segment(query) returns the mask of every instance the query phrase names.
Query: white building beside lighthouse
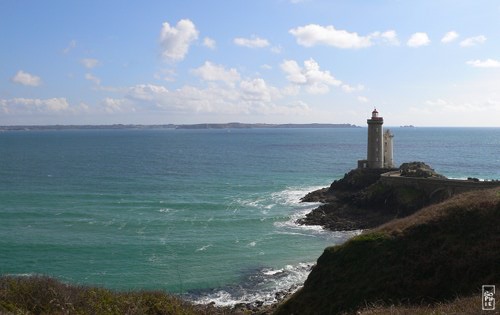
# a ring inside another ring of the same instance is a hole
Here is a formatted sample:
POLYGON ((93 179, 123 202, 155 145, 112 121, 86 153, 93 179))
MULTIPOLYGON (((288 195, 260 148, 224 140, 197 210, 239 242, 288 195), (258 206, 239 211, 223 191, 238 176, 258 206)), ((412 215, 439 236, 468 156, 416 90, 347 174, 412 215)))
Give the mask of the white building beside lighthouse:
POLYGON ((384 132, 383 138, 384 162, 384 168, 394 168, 393 153, 393 139, 394 135, 390 133, 392 132, 388 129, 384 132))
POLYGON ((367 154, 367 160, 358 160, 358 168, 369 168, 373 169, 382 168, 394 168, 393 155, 393 136, 388 129, 384 134, 383 125, 383 117, 380 117, 378 112, 375 108, 371 118, 367 119, 368 129, 367 154))

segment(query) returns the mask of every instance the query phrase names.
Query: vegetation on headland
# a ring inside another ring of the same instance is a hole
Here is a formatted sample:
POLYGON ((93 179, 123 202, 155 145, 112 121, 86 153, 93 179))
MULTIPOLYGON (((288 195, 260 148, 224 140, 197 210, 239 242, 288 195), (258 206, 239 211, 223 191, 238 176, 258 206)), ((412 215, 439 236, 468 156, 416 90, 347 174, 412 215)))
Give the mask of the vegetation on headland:
MULTIPOLYGON (((213 303, 207 304, 194 304, 177 296, 161 291, 131 291, 123 292, 97 287, 68 284, 47 276, 35 275, 31 276, 0 276, 0 314, 69 314, 146 315, 150 314, 159 315, 199 315, 261 315, 272 314, 277 305, 265 305, 259 301, 247 304, 243 303, 237 304, 232 307, 217 306, 213 303)), ((279 299, 285 298, 289 293, 283 292, 279 299)))
POLYGON ((150 125, 128 124, 98 125, 26 125, 4 126, 0 126, 0 131, 18 131, 41 130, 67 130, 112 129, 247 129, 270 128, 362 128, 352 124, 329 124, 325 123, 295 124, 277 124, 255 123, 243 123, 233 122, 231 123, 213 123, 191 124, 162 124, 150 125))
POLYGON ((121 314, 187 314, 229 314, 229 310, 215 307, 210 305, 194 305, 174 296, 158 291, 116 292, 102 288, 68 285, 54 279, 40 276, 24 277, 15 277, 5 276, 0 278, 0 314, 121 314))
MULTIPOLYGON (((482 284, 500 284, 500 187, 488 190, 478 191, 461 194, 441 203, 429 206, 407 217, 395 220, 360 235, 341 245, 327 248, 321 256, 302 288, 281 306, 275 314, 334 314, 364 309, 364 314, 375 314, 377 307, 384 314, 390 310, 392 305, 414 305, 419 306, 401 306, 400 309, 409 309, 408 314, 430 309, 426 305, 452 301, 459 297, 475 297, 480 296, 482 284), (379 305, 366 310, 367 305, 379 305)), ((473 314, 481 312, 481 305, 479 301, 473 314)), ((462 299, 454 305, 471 305, 462 299)), ((456 313, 470 313, 467 309, 456 313)))
POLYGON ((352 230, 373 228, 396 218, 400 218, 411 214, 427 205, 443 200, 449 197, 438 194, 431 196, 422 188, 402 185, 398 186, 390 186, 383 183, 379 180, 382 174, 390 171, 399 170, 402 176, 412 177, 445 179, 445 177, 437 173, 429 166, 422 162, 403 163, 399 169, 353 169, 341 179, 334 181, 330 187, 311 192, 301 200, 305 202, 319 202, 324 203, 297 222, 306 225, 320 225, 327 229, 336 231, 343 230, 352 230))

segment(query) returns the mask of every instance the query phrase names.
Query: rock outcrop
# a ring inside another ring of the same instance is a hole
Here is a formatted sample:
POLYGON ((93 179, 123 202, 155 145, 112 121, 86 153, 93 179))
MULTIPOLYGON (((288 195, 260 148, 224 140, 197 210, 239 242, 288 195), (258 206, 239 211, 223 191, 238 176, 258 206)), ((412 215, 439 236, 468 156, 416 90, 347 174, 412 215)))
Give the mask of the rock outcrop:
MULTIPOLYGON (((486 284, 500 285, 500 246, 500 187, 487 190, 466 192, 455 196, 441 203, 428 206, 405 218, 393 221, 373 230, 367 231, 341 245, 330 247, 326 249, 311 272, 303 287, 277 309, 276 314, 333 314, 354 313, 361 308, 371 305, 426 305, 454 300, 457 296, 473 296, 477 298, 477 315, 480 311, 481 285, 486 284)), ((456 309, 453 313, 464 313, 461 309, 456 309)))
POLYGON ((440 174, 436 173, 434 169, 433 169, 428 165, 423 162, 410 162, 408 163, 403 163, 399 168, 401 176, 406 177, 430 178, 436 178, 445 179, 446 177, 440 174))
POLYGON ((334 230, 351 230, 372 228, 391 220, 409 215, 421 208, 432 203, 432 198, 426 191, 415 187, 402 186, 398 187, 386 185, 379 180, 381 175, 386 172, 399 170, 402 176, 433 178, 446 178, 437 173, 429 166, 422 162, 403 163, 399 169, 355 169, 346 174, 342 179, 334 181, 330 186, 310 193, 301 199, 304 202, 319 202, 324 203, 298 221, 299 224, 310 225, 320 225, 327 229, 334 230))

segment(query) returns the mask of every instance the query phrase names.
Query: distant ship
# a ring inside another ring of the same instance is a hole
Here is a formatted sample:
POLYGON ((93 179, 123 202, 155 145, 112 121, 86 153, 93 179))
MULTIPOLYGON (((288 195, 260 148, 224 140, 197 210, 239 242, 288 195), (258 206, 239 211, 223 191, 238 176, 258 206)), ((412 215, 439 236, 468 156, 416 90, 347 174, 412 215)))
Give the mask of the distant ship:
POLYGON ((415 126, 413 125, 401 125, 400 128, 415 128, 415 126))

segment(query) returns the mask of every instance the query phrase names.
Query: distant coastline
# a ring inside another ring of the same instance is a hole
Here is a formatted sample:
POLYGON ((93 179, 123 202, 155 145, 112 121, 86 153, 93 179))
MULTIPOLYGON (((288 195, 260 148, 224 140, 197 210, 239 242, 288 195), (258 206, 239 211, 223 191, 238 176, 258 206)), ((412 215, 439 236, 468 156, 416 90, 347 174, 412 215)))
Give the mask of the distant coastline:
POLYGON ((0 126, 0 131, 11 131, 62 130, 79 130, 102 129, 177 129, 246 129, 269 128, 350 128, 360 128, 362 127, 351 124, 331 124, 321 123, 299 124, 261 124, 257 123, 253 124, 241 123, 234 122, 232 123, 213 123, 191 124, 161 124, 151 125, 129 124, 97 125, 26 125, 4 126, 0 126))

